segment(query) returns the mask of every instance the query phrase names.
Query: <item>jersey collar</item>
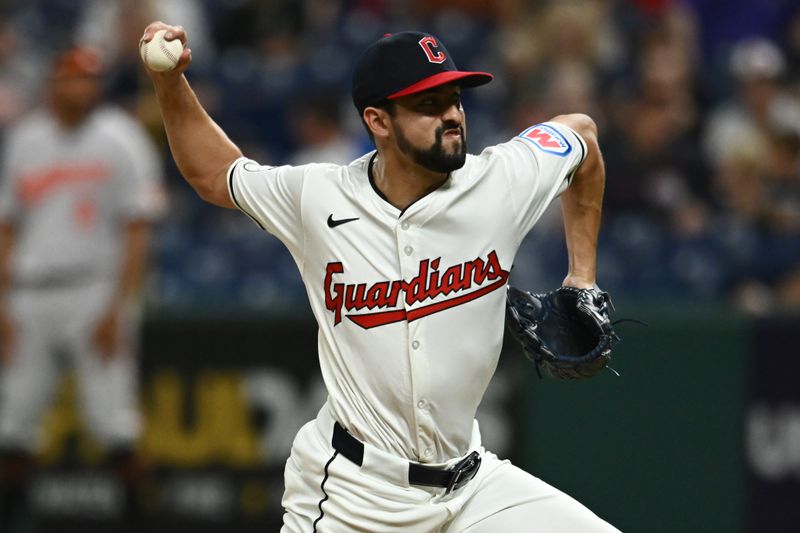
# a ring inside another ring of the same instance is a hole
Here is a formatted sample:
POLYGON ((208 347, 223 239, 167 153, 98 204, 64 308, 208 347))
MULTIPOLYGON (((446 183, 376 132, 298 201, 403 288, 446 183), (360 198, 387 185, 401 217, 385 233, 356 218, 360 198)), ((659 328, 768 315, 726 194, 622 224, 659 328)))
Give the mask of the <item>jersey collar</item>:
POLYGON ((434 193, 451 180, 452 176, 452 172, 448 173, 447 177, 437 188, 432 190, 423 196, 419 198, 401 210, 391 204, 383 192, 379 189, 375 183, 373 171, 373 166, 379 152, 375 151, 369 160, 367 167, 367 171, 369 182, 373 190, 381 199, 398 212, 398 218, 402 217, 407 212, 409 208, 416 204, 420 201, 434 193))

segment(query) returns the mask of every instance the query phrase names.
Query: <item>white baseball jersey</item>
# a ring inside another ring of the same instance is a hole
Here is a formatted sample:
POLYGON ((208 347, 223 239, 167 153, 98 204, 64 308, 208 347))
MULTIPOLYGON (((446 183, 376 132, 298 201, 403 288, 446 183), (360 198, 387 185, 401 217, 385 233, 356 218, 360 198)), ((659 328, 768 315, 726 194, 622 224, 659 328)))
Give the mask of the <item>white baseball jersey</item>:
POLYGON ((156 150, 141 128, 123 112, 112 108, 98 108, 76 129, 63 129, 51 114, 43 110, 26 119, 8 133, 5 145, 0 177, 0 218, 15 225, 17 229, 17 240, 12 268, 14 280, 20 284, 37 283, 50 278, 112 279, 117 270, 122 242, 120 238, 125 221, 134 218, 152 219, 164 209, 164 196, 161 187, 161 168, 156 150))
POLYGON ((562 192, 587 150, 584 142, 575 132, 557 122, 534 125, 513 139, 472 156, 437 189, 401 211, 389 203, 374 186, 370 174, 374 151, 346 166, 326 164, 270 167, 242 158, 231 164, 228 175, 230 195, 235 204, 260 226, 280 239, 289 249, 300 270, 319 329, 319 359, 334 416, 359 439, 395 455, 426 463, 441 463, 467 453, 475 412, 495 369, 501 349, 504 327, 505 288, 515 254, 522 240, 554 198, 562 192))

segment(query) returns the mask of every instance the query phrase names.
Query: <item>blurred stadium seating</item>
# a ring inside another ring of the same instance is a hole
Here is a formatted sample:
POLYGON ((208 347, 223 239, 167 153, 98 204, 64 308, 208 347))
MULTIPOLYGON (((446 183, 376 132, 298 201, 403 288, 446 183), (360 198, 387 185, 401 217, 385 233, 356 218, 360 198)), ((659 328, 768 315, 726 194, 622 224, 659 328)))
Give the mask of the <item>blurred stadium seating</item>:
MULTIPOLYGON (((137 32, 113 30, 121 21, 160 18, 187 25, 196 59, 190 74, 210 112, 251 157, 270 164, 285 164, 309 145, 298 125, 298 109, 305 94, 322 87, 338 100, 342 118, 337 137, 365 151, 370 147, 349 101, 349 75, 355 58, 364 45, 388 31, 422 27, 442 37, 461 67, 489 70, 498 75, 495 83, 466 97, 471 152, 507 139, 527 125, 562 112, 587 112, 598 122, 607 165, 608 189, 601 252, 600 283, 623 299, 646 293, 734 302, 754 312, 799 303, 800 249, 800 126, 788 120, 800 114, 800 23, 795 2, 735 3, 715 25, 713 3, 700 1, 468 2, 361 0, 312 1, 174 0, 148 4, 119 0, 112 2, 5 2, 0 62, 9 75, 2 77, 0 118, 5 124, 34 102, 36 73, 58 47, 76 40, 103 43, 115 68, 108 97, 123 103, 150 124, 170 169, 172 212, 164 221, 157 241, 157 277, 151 284, 150 299, 157 305, 192 305, 209 300, 257 308, 286 307, 303 298, 303 287, 283 247, 234 214, 216 212, 197 201, 171 165, 148 84, 138 67, 134 43, 120 42, 137 32), (725 125, 733 112, 738 121, 732 138, 725 125), (768 163, 782 146, 783 167, 768 163), (726 149, 711 146, 723 136, 726 149)), ((558 224, 541 224, 522 247, 515 272, 518 282, 541 288, 557 283, 565 267, 558 224)))

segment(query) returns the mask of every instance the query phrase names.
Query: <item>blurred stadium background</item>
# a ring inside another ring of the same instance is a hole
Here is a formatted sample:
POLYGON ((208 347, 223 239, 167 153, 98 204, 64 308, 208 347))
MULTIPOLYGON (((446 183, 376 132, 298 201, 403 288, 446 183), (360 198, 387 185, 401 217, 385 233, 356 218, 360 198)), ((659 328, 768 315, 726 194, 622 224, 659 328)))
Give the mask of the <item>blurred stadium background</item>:
MULTIPOLYGON (((170 159, 150 84, 138 63, 137 42, 146 24, 155 18, 187 27, 194 59, 189 76, 208 111, 250 157, 273 164, 349 160, 371 148, 349 99, 350 70, 359 51, 383 33, 420 28, 441 37, 461 68, 494 72, 495 82, 465 96, 471 153, 507 139, 529 125, 564 112, 587 112, 598 122, 608 175, 598 280, 616 298, 619 315, 647 320, 651 327, 620 326, 624 340, 614 365, 623 377, 605 375, 586 383, 539 382, 529 364, 510 345, 479 415, 487 444, 578 499, 626 532, 800 532, 800 342, 800 3, 790 0, 7 0, 0 3, 0 132, 37 102, 51 56, 71 43, 102 45, 112 69, 106 95, 145 123, 163 152, 171 209, 157 228, 141 362, 142 402, 148 425, 139 447, 154 469, 144 496, 149 531, 278 531, 283 465, 295 430, 314 414, 325 397, 316 363, 316 333, 296 266, 280 244, 241 215, 202 204, 180 178, 170 159)), ((84 433, 73 409, 71 379, 66 375, 57 402, 44 421, 47 436, 32 494, 45 531, 111 531, 119 510, 122 494, 102 468, 103 452, 84 433)), ((519 252, 513 275, 516 284, 541 290, 559 284, 566 262, 557 205, 536 227, 519 252)))

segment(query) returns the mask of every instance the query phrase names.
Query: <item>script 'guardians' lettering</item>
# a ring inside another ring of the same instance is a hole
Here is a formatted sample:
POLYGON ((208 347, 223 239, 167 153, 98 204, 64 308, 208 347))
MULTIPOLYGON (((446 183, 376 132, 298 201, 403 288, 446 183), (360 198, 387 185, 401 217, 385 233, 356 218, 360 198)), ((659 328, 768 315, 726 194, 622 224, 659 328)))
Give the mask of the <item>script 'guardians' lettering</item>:
POLYGON ((348 283, 334 282, 334 275, 345 273, 342 262, 331 262, 327 264, 324 282, 326 308, 334 313, 334 325, 341 323, 343 311, 376 310, 368 313, 356 314, 346 314, 347 318, 366 329, 405 320, 412 321, 436 312, 462 304, 480 297, 505 285, 510 272, 503 269, 494 249, 485 260, 481 258, 454 265, 443 271, 439 270, 440 258, 421 260, 417 275, 409 280, 380 281, 369 286, 365 283, 348 283), (407 307, 439 296, 453 294, 451 298, 410 310, 396 309, 402 295, 407 307), (476 285, 479 289, 470 291, 476 285))

